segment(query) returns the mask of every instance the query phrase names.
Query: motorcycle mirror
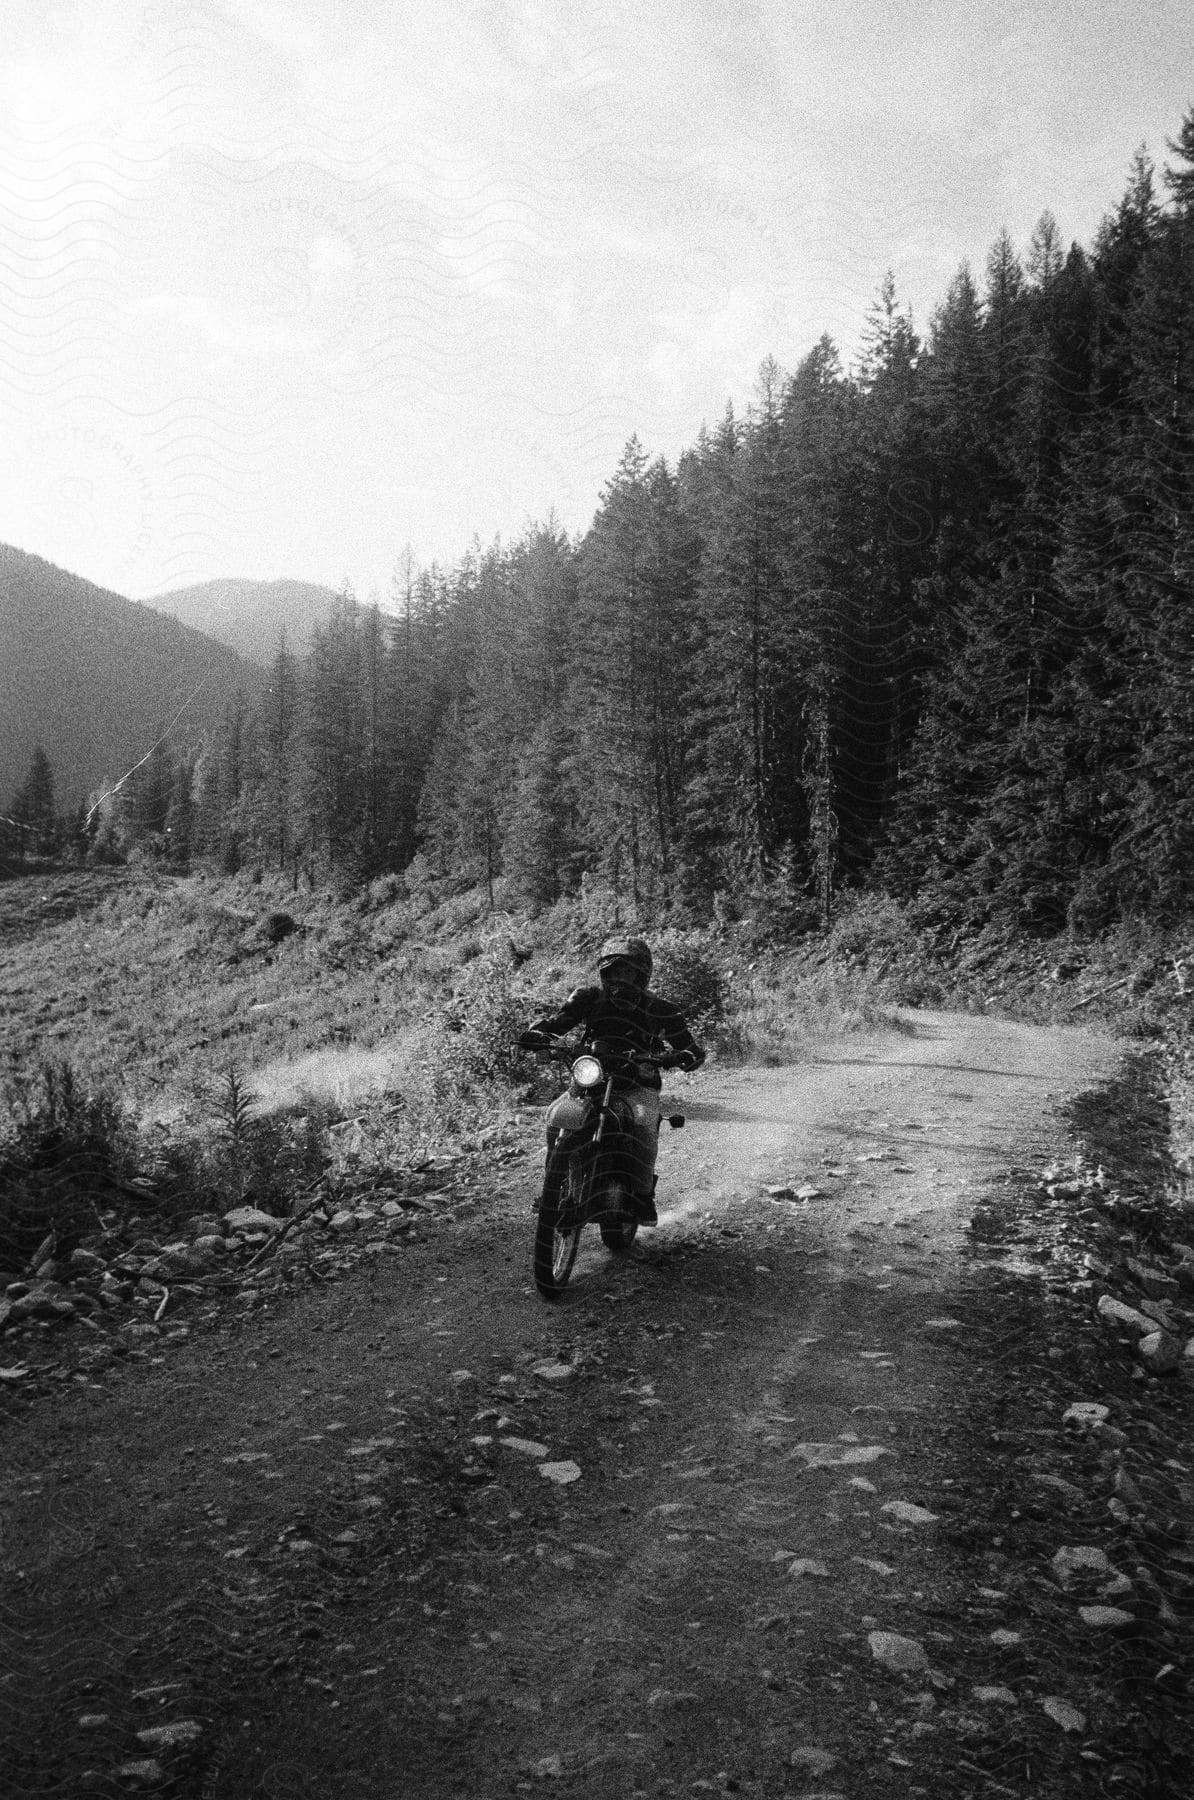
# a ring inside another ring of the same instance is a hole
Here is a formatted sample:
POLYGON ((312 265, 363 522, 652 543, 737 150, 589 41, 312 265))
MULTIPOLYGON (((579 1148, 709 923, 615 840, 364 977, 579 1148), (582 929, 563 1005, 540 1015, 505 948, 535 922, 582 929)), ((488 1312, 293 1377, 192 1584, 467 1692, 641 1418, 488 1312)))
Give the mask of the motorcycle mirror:
POLYGON ((682 1114, 673 1114, 668 1117, 669 1126, 673 1129, 684 1128, 686 1121, 686 1117, 682 1114))

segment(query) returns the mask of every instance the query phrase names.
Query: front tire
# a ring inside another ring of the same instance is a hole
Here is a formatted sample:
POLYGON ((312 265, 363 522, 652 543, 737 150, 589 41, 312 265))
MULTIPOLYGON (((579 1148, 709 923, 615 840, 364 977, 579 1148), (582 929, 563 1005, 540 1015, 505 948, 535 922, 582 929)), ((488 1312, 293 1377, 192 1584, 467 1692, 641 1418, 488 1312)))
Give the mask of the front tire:
POLYGON ((591 1170, 584 1169, 578 1156, 554 1150, 549 1158, 537 1219, 533 1262, 534 1278, 541 1296, 552 1301, 560 1298, 570 1278, 583 1228, 588 1185, 591 1181, 591 1170), (561 1212, 567 1219, 579 1221, 563 1231, 559 1227, 561 1212))

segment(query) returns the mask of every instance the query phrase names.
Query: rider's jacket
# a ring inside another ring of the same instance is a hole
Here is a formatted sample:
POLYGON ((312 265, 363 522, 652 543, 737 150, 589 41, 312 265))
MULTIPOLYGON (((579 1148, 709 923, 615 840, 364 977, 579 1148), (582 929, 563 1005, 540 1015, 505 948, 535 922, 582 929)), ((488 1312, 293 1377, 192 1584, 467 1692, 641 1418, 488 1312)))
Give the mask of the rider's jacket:
POLYGON ((537 1020, 530 1030, 556 1037, 578 1026, 583 1027, 583 1047, 589 1050, 603 1043, 609 1051, 620 1055, 658 1058, 666 1054, 684 1055, 694 1070, 705 1061, 705 1052, 695 1039, 682 1015, 671 1003, 648 990, 610 995, 599 984, 575 989, 558 1013, 537 1020))

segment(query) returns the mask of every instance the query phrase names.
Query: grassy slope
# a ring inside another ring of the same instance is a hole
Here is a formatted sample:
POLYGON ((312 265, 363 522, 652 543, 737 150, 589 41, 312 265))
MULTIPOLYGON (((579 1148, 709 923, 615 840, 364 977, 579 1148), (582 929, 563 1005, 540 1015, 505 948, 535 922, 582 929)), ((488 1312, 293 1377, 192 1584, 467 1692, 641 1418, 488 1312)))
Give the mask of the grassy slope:
MULTIPOLYGON (((153 1089, 189 1083, 223 1066, 273 1067, 350 1046, 361 1054, 392 1045, 439 1011, 460 974, 489 944, 514 943, 528 957, 513 979, 530 1006, 565 992, 584 972, 609 921, 564 904, 533 920, 514 914, 487 915, 480 894, 414 902, 389 881, 349 900, 291 890, 283 881, 135 875, 126 871, 81 871, 0 882, 0 933, 8 979, 0 1003, 0 1046, 21 1055, 66 1055, 91 1077, 119 1078, 143 1101, 153 1089), (275 910, 290 913, 299 928, 279 944, 267 943, 262 924, 275 910)), ((705 935, 703 948, 728 974, 743 1046, 764 1057, 789 1057, 812 1035, 878 1021, 894 1004, 1006 1010, 1031 1019, 1113 1017, 1129 1031, 1153 1031, 1189 1009, 1178 944, 1150 931, 1122 931, 1095 944, 1035 943, 991 936, 938 947, 888 904, 876 901, 844 916, 829 936, 779 951, 757 942, 748 923, 705 935)))
MULTIPOLYGON (((408 1123, 443 1135, 477 1126, 476 1114, 457 1120, 453 1089, 428 1074, 441 1058, 450 1064, 460 1043, 442 1030, 445 1005, 469 971, 499 970, 500 991, 484 1022, 492 1040, 511 1039, 520 1023, 581 978, 610 922, 599 902, 563 903, 539 917, 487 913, 481 895, 411 896, 393 879, 341 901, 326 893, 294 893, 281 881, 96 871, 43 874, 0 884, 0 937, 8 975, 0 1001, 0 1049, 26 1067, 48 1057, 69 1059, 86 1082, 113 1089, 144 1118, 218 1117, 218 1085, 229 1069, 246 1078, 260 1110, 297 1108, 313 1100, 340 1118, 404 1094, 408 1123), (298 928, 272 944, 262 926, 272 913, 285 910, 298 928), (517 945, 520 966, 512 968, 506 946, 517 945)), ((734 1009, 717 1053, 776 1063, 799 1058, 815 1038, 855 1027, 899 1023, 894 1006, 922 1004, 1004 1010, 1032 1019, 1111 1017, 1132 1033, 1180 1038, 1189 1004, 1178 944, 1146 931, 1122 931, 1094 946, 988 937, 937 946, 887 902, 866 902, 841 918, 829 936, 779 951, 759 941, 749 921, 704 933, 699 949, 727 976, 734 1009)), ((479 1110, 500 1104, 501 1092, 481 1090, 479 1110)), ((1180 1100, 1182 1068, 1175 1058, 1175 1093, 1180 1100)), ((655 934, 665 958, 668 933, 655 934)))

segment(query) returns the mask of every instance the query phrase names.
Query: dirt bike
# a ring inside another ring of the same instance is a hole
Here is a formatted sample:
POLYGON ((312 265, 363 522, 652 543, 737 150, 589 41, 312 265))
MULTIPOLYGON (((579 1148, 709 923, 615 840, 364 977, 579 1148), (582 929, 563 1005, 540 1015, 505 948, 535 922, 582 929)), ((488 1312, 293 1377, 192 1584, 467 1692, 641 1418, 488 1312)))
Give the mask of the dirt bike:
MULTIPOLYGON (((569 1281, 584 1226, 596 1222, 604 1245, 617 1256, 629 1253, 641 1222, 633 1197, 651 1178, 653 1151, 646 1148, 646 1132, 658 1130, 663 1116, 660 1108, 650 1120, 618 1086, 620 1082, 657 1092, 659 1072, 679 1065, 682 1059, 626 1057, 601 1044, 580 1055, 549 1039, 535 1045, 569 1068, 569 1084, 551 1105, 547 1113, 548 1151, 543 1187, 538 1206, 533 1263, 535 1284, 546 1299, 558 1299, 569 1281)), ((667 1117, 672 1129, 684 1126, 683 1114, 667 1117)))

